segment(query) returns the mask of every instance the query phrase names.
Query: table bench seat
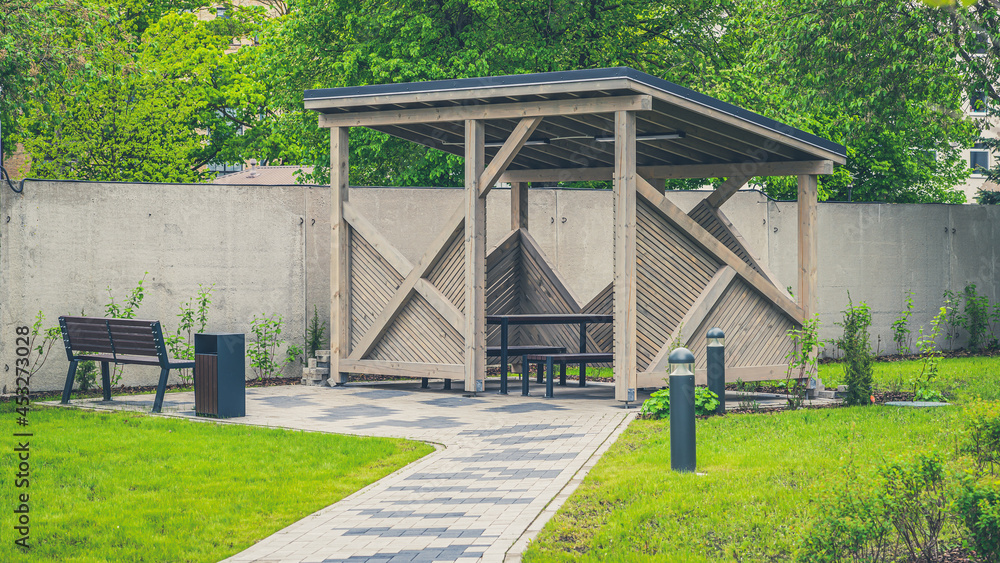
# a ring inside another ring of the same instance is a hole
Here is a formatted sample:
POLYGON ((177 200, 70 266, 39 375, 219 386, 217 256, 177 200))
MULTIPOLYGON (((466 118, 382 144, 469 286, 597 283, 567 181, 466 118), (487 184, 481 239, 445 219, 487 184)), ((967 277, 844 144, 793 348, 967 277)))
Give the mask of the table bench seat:
POLYGON ((580 364, 579 386, 584 387, 586 383, 586 363, 598 363, 613 362, 613 353, 579 353, 527 354, 523 356, 522 395, 528 395, 527 384, 529 370, 528 366, 533 363, 537 365, 537 381, 541 384, 544 377, 546 385, 546 398, 553 398, 553 391, 554 366, 557 362, 560 366, 560 385, 566 386, 566 364, 580 364))

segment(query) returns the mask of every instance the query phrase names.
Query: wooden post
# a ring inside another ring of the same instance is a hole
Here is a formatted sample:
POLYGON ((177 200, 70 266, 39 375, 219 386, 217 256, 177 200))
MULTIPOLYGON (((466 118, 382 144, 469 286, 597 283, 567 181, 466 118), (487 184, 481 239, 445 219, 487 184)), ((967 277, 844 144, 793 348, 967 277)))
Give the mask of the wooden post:
POLYGON ((798 288, 799 305, 803 310, 804 316, 807 320, 818 312, 817 290, 818 286, 817 263, 817 175, 799 175, 798 180, 798 257, 799 265, 798 288))
POLYGON ((465 147, 465 179, 466 201, 465 238, 465 354, 465 391, 482 392, 484 388, 486 371, 485 293, 486 281, 486 200, 480 194, 479 182, 485 168, 484 125, 481 120, 466 120, 465 147))
POLYGON ((636 373, 637 365, 636 326, 636 196, 637 183, 636 174, 636 121, 634 111, 617 111, 615 115, 614 233, 614 371, 616 400, 630 402, 636 401, 636 373))
POLYGON ((344 205, 349 199, 349 127, 332 127, 330 133, 331 241, 330 279, 331 289, 330 325, 331 329, 331 353, 330 378, 337 386, 346 383, 348 374, 340 370, 341 360, 347 358, 350 351, 350 276, 349 259, 350 253, 348 225, 344 217, 344 205))
POLYGON ((523 182, 511 182, 511 230, 523 229, 528 230, 528 184, 523 182))
MULTIPOLYGON (((808 322, 818 311, 818 282, 817 263, 818 259, 817 212, 818 203, 816 175, 799 175, 797 204, 798 212, 798 244, 799 274, 798 278, 799 304, 803 311, 803 318, 808 322)), ((811 397, 813 387, 810 383, 810 378, 815 377, 816 373, 810 373, 799 382, 806 387, 811 397)), ((812 355, 817 356, 819 350, 815 350, 812 355)))

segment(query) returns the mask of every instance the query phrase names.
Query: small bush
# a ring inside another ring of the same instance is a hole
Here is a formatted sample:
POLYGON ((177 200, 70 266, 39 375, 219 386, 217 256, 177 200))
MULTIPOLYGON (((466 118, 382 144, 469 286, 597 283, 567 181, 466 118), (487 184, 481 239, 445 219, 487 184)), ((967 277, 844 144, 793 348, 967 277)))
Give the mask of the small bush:
POLYGON ((964 301, 964 327, 969 334, 968 346, 969 350, 984 350, 989 344, 989 325, 990 307, 988 297, 978 295, 975 284, 968 284, 962 294, 964 301))
POLYGON ((987 563, 1000 563, 1000 489, 996 483, 985 484, 979 483, 969 477, 958 492, 954 503, 956 514, 965 526, 968 538, 980 561, 987 563))
POLYGON ((893 333, 893 341, 895 342, 898 354, 903 355, 909 353, 909 349, 911 338, 911 332, 909 325, 913 310, 913 291, 906 292, 905 307, 901 313, 900 317, 894 320, 891 325, 893 333))
POLYGON ((796 556, 798 562, 834 562, 847 561, 882 562, 897 561, 901 555, 908 555, 908 561, 936 561, 940 553, 940 537, 948 518, 949 498, 943 462, 938 454, 919 454, 911 461, 890 463, 879 468, 874 475, 861 477, 848 465, 847 481, 842 490, 826 500, 820 508, 812 529, 807 530, 796 556))
POLYGON ((848 405, 869 405, 872 393, 873 377, 872 373, 873 355, 871 350, 869 329, 871 324, 871 311, 869 306, 864 302, 854 305, 848 293, 848 308, 843 312, 844 318, 842 323, 836 323, 844 329, 843 336, 835 342, 843 352, 844 356, 845 381, 848 388, 844 403, 848 405))
POLYGON ((975 469, 979 472, 989 471, 992 475, 1000 464, 1000 403, 992 402, 977 401, 970 402, 964 409, 966 418, 966 438, 963 450, 970 455, 975 469))
POLYGON ((96 363, 93 361, 87 360, 89 361, 81 361, 78 365, 75 377, 79 389, 82 393, 88 391, 94 387, 96 383, 97 371, 96 363))
POLYGON ((716 410, 720 404, 718 395, 710 390, 706 387, 695 387, 695 411, 696 415, 703 416, 715 414, 716 410))
POLYGON ((646 416, 656 419, 659 419, 669 415, 670 408, 669 389, 661 389, 651 394, 650 398, 644 401, 640 410, 640 414, 646 416))
MULTIPOLYGON (((640 414, 651 418, 658 419, 668 416, 670 412, 670 404, 669 389, 661 389, 651 394, 650 398, 644 401, 640 410, 640 414)), ((694 399, 695 411, 696 416, 705 416, 714 414, 720 403, 718 396, 706 387, 695 387, 694 399)))

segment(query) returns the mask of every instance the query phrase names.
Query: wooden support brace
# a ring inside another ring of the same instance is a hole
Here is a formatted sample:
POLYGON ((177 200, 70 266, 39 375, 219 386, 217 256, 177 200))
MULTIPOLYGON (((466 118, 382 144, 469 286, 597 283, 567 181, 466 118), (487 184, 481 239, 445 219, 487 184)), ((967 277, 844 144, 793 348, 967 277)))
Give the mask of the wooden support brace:
POLYGON ((490 163, 485 169, 479 180, 479 192, 481 197, 485 197, 497 181, 500 175, 504 172, 542 120, 542 117, 522 118, 508 138, 500 148, 490 163))
POLYGON ((707 203, 714 208, 720 207, 747 183, 751 176, 744 175, 740 174, 735 176, 730 177, 710 194, 706 199, 707 203))

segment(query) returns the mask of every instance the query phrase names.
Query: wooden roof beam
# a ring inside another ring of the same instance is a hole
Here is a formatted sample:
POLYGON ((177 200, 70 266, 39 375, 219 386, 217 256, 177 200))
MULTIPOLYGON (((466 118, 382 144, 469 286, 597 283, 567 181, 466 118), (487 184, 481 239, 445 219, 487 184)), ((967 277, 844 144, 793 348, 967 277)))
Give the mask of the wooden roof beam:
MULTIPOLYGON (((638 166, 636 172, 647 178, 668 179, 730 177, 746 174, 753 176, 788 176, 805 174, 814 175, 827 175, 833 173, 833 162, 829 160, 813 160, 807 161, 772 162, 755 162, 711 164, 659 166, 638 166)), ((592 168, 536 169, 506 171, 497 181, 506 182, 609 181, 613 179, 614 169, 610 167, 592 168)))
POLYGON ((493 187, 500 175, 504 172, 542 120, 542 117, 522 118, 481 175, 478 188, 480 197, 485 197, 493 187))
POLYGON ((606 113, 618 111, 647 111, 652 109, 652 97, 648 95, 630 95, 596 98, 583 98, 547 101, 453 106, 415 109, 400 109, 365 112, 350 112, 335 114, 320 114, 319 119, 319 127, 343 127, 397 125, 409 123, 429 123, 447 121, 503 119, 531 117, 544 117, 592 113, 606 113))

